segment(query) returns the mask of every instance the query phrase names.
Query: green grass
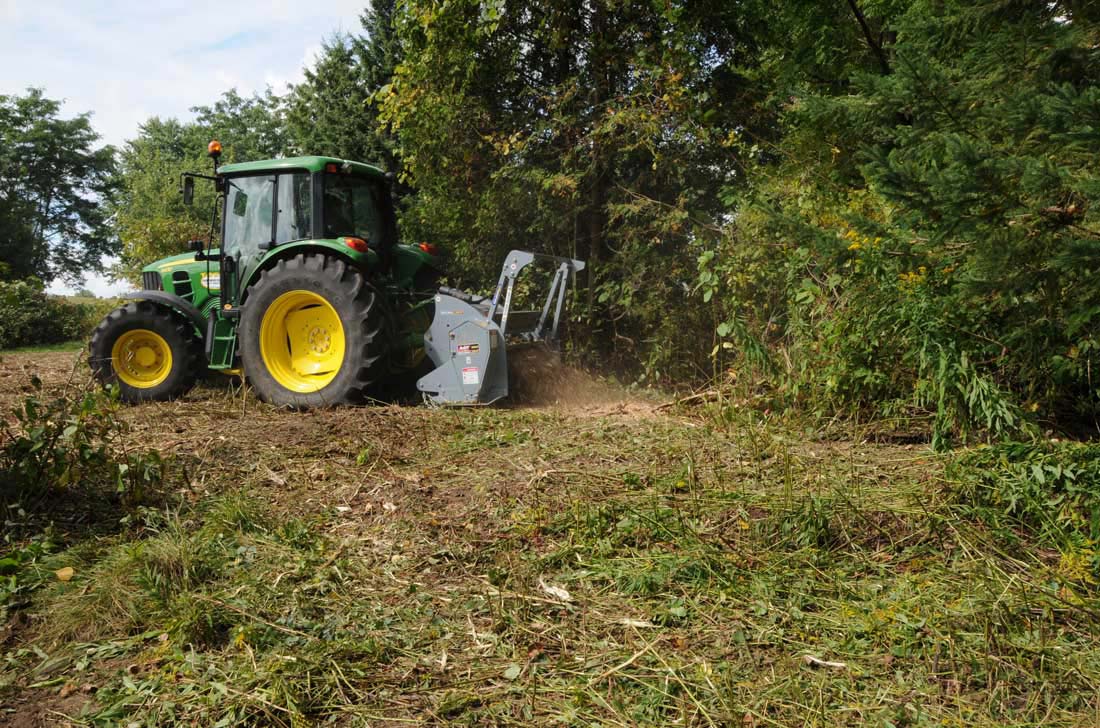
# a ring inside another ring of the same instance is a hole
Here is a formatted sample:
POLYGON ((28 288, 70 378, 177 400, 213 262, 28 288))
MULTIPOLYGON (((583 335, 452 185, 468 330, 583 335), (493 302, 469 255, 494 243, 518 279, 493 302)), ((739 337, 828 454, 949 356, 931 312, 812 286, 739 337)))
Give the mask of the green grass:
POLYGON ((70 341, 50 344, 28 346, 11 348, 11 349, 0 350, 0 357, 7 354, 26 353, 65 352, 75 352, 81 350, 85 345, 87 341, 70 341))
POLYGON ((847 441, 820 441, 799 429, 726 404, 705 415, 584 416, 552 410, 441 410, 388 408, 288 414, 215 391, 181 403, 128 410, 141 442, 197 437, 169 485, 179 497, 166 507, 132 509, 120 533, 67 541, 20 568, 40 585, 20 614, 25 626, 0 661, 0 702, 57 700, 88 683, 98 690, 67 710, 81 725, 563 725, 572 726, 1095 725, 1100 707, 1100 609, 1090 571, 1068 571, 1064 554, 1031 540, 1026 530, 992 527, 963 497, 943 458, 920 446, 871 445, 854 429, 847 441), (76 573, 67 583, 50 576, 67 565, 76 573))

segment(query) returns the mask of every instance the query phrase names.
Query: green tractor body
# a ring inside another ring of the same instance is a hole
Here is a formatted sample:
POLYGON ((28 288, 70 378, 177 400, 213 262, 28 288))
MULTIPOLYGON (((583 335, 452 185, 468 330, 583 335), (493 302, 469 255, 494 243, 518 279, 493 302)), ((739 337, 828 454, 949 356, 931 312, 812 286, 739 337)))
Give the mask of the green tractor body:
MULTIPOLYGON (((130 296, 135 300, 108 315, 93 333, 89 349, 92 368, 103 383, 117 384, 127 402, 175 398, 187 391, 204 370, 242 372, 262 399, 276 404, 303 407, 363 402, 375 387, 414 378, 425 399, 436 404, 482 404, 507 396, 506 337, 510 312, 514 321, 524 315, 510 310, 516 275, 538 256, 516 250, 509 256, 492 300, 437 287, 442 271, 434 246, 399 243, 388 175, 374 166, 327 157, 302 157, 217 166, 220 145, 211 143, 214 175, 187 173, 182 177, 184 200, 190 205, 195 178, 213 181, 218 194, 210 239, 191 242, 192 252, 158 260, 142 270, 142 290, 130 296)), ((511 338, 554 343, 570 273, 584 268, 581 261, 551 258, 558 270, 542 311, 525 312, 538 326, 511 338)))

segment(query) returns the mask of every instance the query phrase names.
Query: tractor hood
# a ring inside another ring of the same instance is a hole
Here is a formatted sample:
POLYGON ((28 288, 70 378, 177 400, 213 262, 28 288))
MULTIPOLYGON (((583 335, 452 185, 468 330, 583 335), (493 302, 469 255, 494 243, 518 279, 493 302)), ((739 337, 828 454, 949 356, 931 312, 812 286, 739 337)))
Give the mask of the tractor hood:
MULTIPOLYGON (((205 273, 207 265, 205 261, 201 262, 195 261, 195 253, 189 252, 160 259, 146 266, 142 270, 143 273, 150 272, 161 274, 182 268, 189 265, 200 266, 205 273)), ((212 253, 215 257, 218 253, 217 249, 212 249, 212 253)), ((217 270, 217 265, 215 262, 212 269, 217 270)))
MULTIPOLYGON (((196 308, 201 309, 216 298, 220 292, 220 283, 219 266, 217 261, 195 261, 195 253, 190 252, 161 259, 142 269, 142 288, 148 290, 163 291, 177 296, 196 308)), ((217 255, 216 248, 212 254, 217 255)))

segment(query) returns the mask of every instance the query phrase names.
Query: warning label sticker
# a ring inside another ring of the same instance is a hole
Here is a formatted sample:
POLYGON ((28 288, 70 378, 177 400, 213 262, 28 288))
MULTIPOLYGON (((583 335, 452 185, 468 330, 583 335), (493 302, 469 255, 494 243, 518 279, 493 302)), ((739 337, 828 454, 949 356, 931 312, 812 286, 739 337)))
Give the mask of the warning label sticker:
POLYGON ((477 367, 466 367, 462 369, 462 380, 464 385, 475 385, 479 383, 479 371, 477 367))
POLYGON ((460 344, 456 347, 459 354, 477 353, 480 349, 478 343, 474 343, 470 344, 460 344))

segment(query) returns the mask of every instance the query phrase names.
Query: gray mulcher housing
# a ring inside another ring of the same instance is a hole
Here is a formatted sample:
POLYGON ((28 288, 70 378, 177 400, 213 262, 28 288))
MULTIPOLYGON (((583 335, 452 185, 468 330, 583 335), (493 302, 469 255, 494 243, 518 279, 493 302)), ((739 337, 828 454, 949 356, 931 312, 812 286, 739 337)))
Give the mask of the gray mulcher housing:
POLYGON ((489 404, 508 395, 508 374, 506 344, 542 342, 552 346, 556 343, 570 274, 585 269, 582 261, 513 250, 508 254, 492 299, 487 299, 449 288, 441 288, 435 298, 435 317, 424 338, 426 353, 436 368, 418 381, 417 386, 428 403, 439 405, 464 405, 489 404), (547 261, 558 265, 542 309, 534 311, 511 311, 515 282, 521 271, 535 261, 547 261), (510 325, 521 330, 511 332, 510 325))

